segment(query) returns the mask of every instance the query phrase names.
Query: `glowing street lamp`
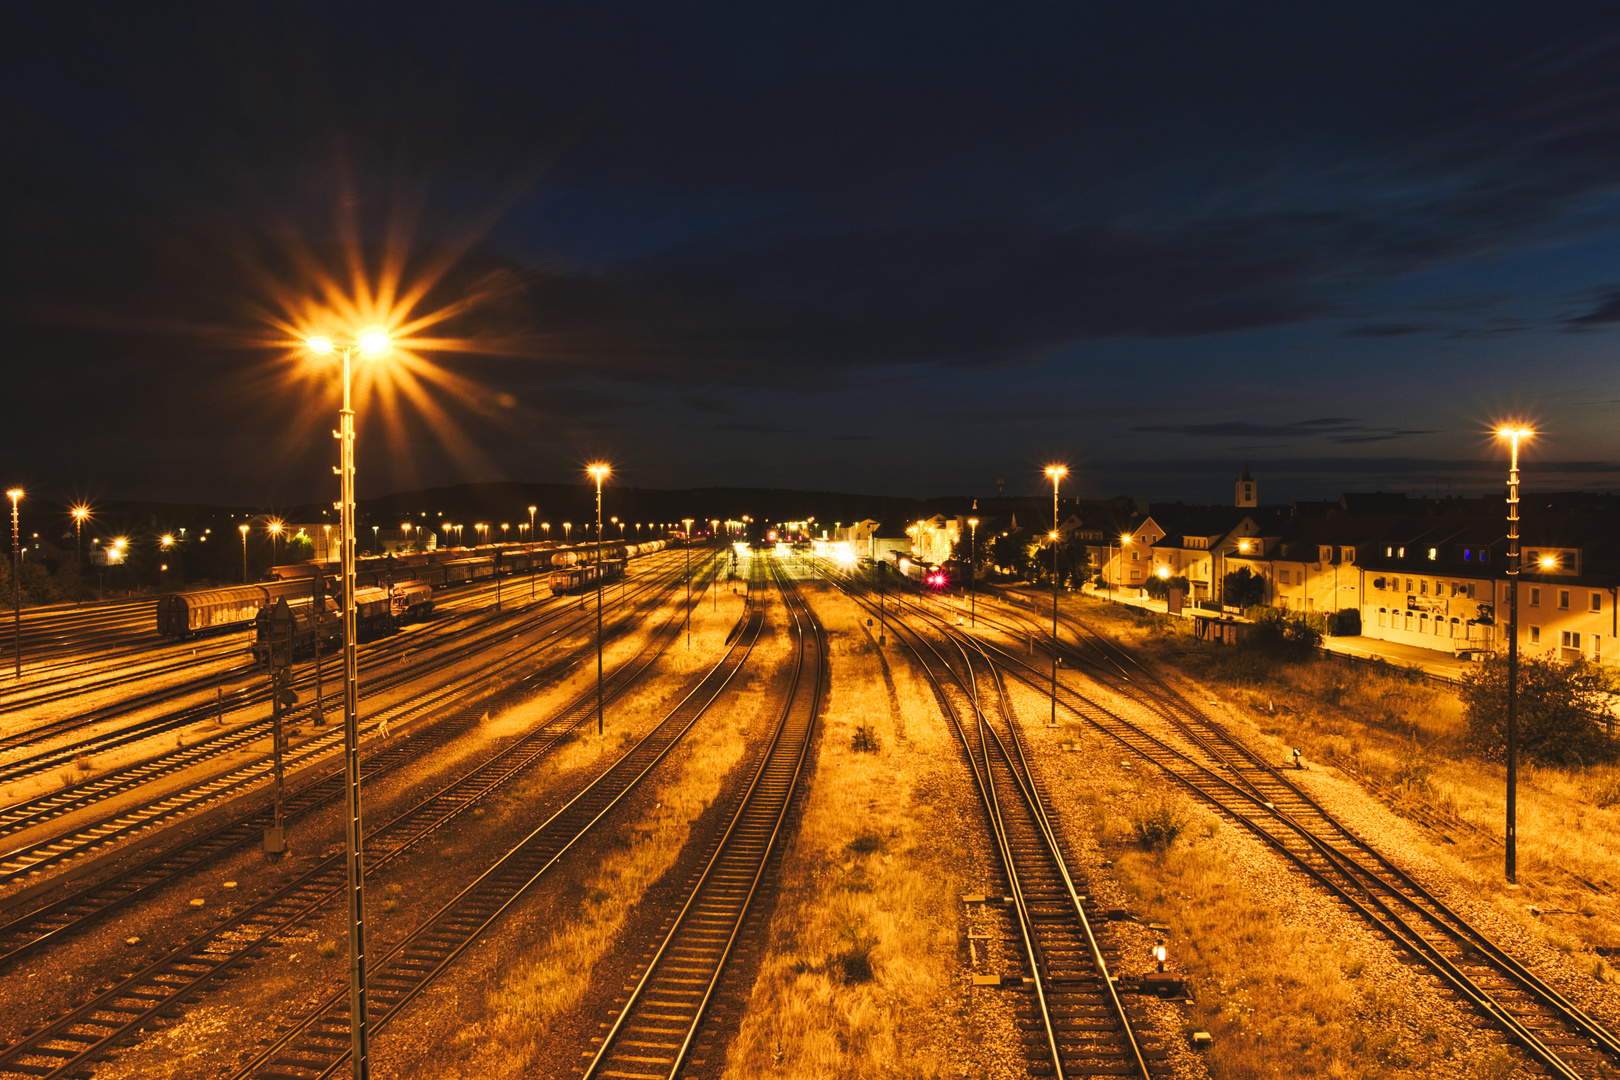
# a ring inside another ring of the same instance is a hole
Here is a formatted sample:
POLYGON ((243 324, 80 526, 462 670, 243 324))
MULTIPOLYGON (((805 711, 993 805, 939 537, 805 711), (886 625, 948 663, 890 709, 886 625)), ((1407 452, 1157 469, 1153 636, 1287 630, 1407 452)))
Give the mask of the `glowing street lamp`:
POLYGON ((351 1059, 354 1077, 363 1080, 369 1073, 363 888, 361 798, 361 776, 359 756, 355 522, 355 414, 352 403, 352 357, 357 350, 364 359, 380 359, 392 349, 388 332, 374 326, 361 332, 355 340, 340 346, 328 337, 310 337, 306 343, 311 351, 322 356, 341 352, 342 403, 338 436, 340 443, 340 533, 343 603, 342 617, 345 682, 344 719, 346 807, 347 882, 349 921, 351 1059))
POLYGON ((527 508, 530 518, 528 535, 529 539, 531 592, 531 602, 535 597, 535 570, 534 543, 536 506, 531 505, 527 508))
POLYGON ((570 543, 571 527, 571 522, 564 521, 562 525, 565 531, 565 544, 570 543))
POLYGON ((248 524, 243 524, 238 527, 242 538, 243 556, 243 581, 244 585, 248 583, 248 537, 250 529, 248 524))
POLYGON ((1046 467, 1045 474, 1052 480, 1054 493, 1054 511, 1052 539, 1052 590, 1053 610, 1052 637, 1052 668, 1051 725, 1056 726, 1056 706, 1058 651, 1058 541, 1059 485, 1061 480, 1067 473, 1066 467, 1059 465, 1046 467))
POLYGON ((1519 486, 1519 471, 1518 460, 1520 441, 1536 434, 1528 428, 1507 427, 1497 430, 1497 436, 1508 440, 1510 445, 1510 465, 1507 500, 1508 540, 1508 561, 1506 571, 1508 582, 1508 674, 1507 699, 1505 876, 1509 883, 1516 884, 1516 819, 1517 729, 1516 703, 1518 666, 1517 587, 1520 559, 1518 526, 1519 486))
POLYGON ((20 682, 21 670, 20 604, 21 600, 20 569, 21 558, 19 504, 24 492, 21 488, 8 489, 6 493, 11 502, 13 533, 13 572, 14 612, 14 676, 20 682))
POLYGON ((272 565, 276 565, 277 555, 277 542, 284 529, 284 523, 279 519, 272 519, 268 522, 267 529, 272 538, 272 565))
POLYGON ((589 465, 586 471, 595 480, 596 490, 597 543, 597 634, 598 674, 598 734, 602 736, 604 728, 602 612, 603 598, 602 563, 602 484, 611 473, 611 468, 603 462, 589 465))

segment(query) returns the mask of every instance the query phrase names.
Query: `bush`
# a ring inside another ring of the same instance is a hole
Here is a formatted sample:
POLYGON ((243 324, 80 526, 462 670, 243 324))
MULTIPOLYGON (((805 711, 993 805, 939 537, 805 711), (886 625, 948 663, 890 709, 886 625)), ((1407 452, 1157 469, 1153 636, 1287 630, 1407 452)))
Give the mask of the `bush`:
POLYGON ((1358 636, 1361 632, 1361 614, 1358 608, 1344 608, 1335 613, 1330 622, 1328 633, 1333 636, 1358 636))
POLYGON ((860 920, 841 927, 840 936, 848 947, 829 956, 829 967, 839 972, 846 985, 872 981, 876 976, 871 963, 871 954, 879 943, 877 936, 864 933, 864 925, 860 920))
POLYGON ((1256 624, 1242 642, 1242 649, 1277 659, 1298 661, 1312 658, 1321 644, 1327 618, 1318 612, 1294 612, 1271 608, 1253 608, 1244 613, 1256 624))
MULTIPOLYGON (((1599 725, 1607 719, 1610 696, 1604 673, 1580 663, 1568 665, 1537 657, 1520 657, 1517 688, 1517 719, 1519 751, 1525 761, 1547 766, 1578 767, 1617 759, 1617 745, 1599 725)), ((1459 693, 1466 710, 1469 749, 1491 761, 1506 761, 1507 663, 1506 658, 1494 657, 1466 675, 1459 693)))
POLYGON ((880 749, 880 743, 875 730, 870 725, 862 724, 857 727, 852 738, 851 746, 853 751, 861 753, 877 753, 880 749))
POLYGON ((1132 828, 1138 843, 1149 849, 1165 849, 1170 847, 1187 826, 1187 818, 1180 808, 1171 802, 1161 798, 1152 804, 1137 807, 1131 815, 1132 828))

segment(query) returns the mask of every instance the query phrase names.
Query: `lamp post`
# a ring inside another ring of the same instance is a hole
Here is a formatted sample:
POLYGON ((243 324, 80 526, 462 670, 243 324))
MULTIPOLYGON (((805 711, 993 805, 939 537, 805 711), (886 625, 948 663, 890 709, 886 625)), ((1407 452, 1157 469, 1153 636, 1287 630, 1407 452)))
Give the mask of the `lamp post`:
POLYGON ((82 526, 90 515, 90 511, 88 506, 81 504, 73 507, 71 513, 75 526, 76 541, 75 554, 75 561, 80 573, 81 583, 76 587, 75 600, 75 607, 79 606, 82 601, 82 571, 83 565, 82 526))
POLYGON ((13 533, 13 580, 14 602, 14 675, 18 681, 21 677, 21 666, 20 606, 21 602, 20 569, 20 531, 19 502, 24 493, 22 489, 10 489, 6 493, 11 502, 13 533))
POLYGON ((604 729, 602 611, 603 601, 602 556, 603 541, 602 532, 602 485, 605 478, 611 474, 609 465, 598 463, 589 466, 587 472, 595 480, 596 489, 597 546, 596 550, 597 574, 597 629, 598 689, 598 734, 602 736, 604 729))
POLYGON ((248 538, 250 527, 246 524, 242 524, 238 527, 242 538, 243 554, 243 584, 248 584, 248 538))
POLYGON ((686 615, 687 647, 691 648, 691 572, 690 561, 691 529, 694 519, 683 519, 686 530, 686 578, 687 594, 686 615))
POLYGON ((380 535, 380 525, 372 525, 374 535, 373 556, 379 555, 380 535))
POLYGON ((392 348, 388 335, 381 328, 364 331, 357 340, 340 347, 328 338, 314 337, 306 343, 316 354, 331 354, 341 350, 342 406, 340 413, 340 525, 343 643, 345 688, 344 703, 347 875, 349 930, 351 1061, 354 1080, 366 1080, 369 1074, 363 886, 361 801, 358 716, 358 687, 355 546, 355 416, 351 396, 351 360, 356 349, 366 358, 380 359, 392 348))
POLYGON ((565 531, 565 544, 570 543, 571 529, 571 522, 564 521, 562 524, 565 531))
POLYGON ((970 555, 968 581, 969 579, 970 599, 971 627, 976 629, 976 528, 979 521, 976 517, 969 519, 970 531, 970 555))
POLYGON ((278 556, 277 552, 278 550, 277 543, 283 530, 283 523, 278 519, 272 519, 268 524, 267 528, 272 538, 272 565, 275 566, 278 556))
POLYGON ((1517 577, 1520 569, 1518 497, 1519 481, 1518 453, 1521 440, 1532 436, 1534 432, 1526 428, 1504 428, 1497 432, 1499 437, 1508 439, 1510 444, 1510 465, 1507 500, 1508 540, 1508 559, 1506 571, 1508 586, 1508 672, 1507 695, 1506 796, 1505 875, 1509 884, 1516 884, 1516 814, 1517 732, 1516 699, 1518 664, 1517 605, 1517 577))
POLYGON ((1059 483, 1068 471, 1065 466, 1050 466, 1044 471, 1052 480, 1054 492, 1054 524, 1051 536, 1052 544, 1052 592, 1053 610, 1052 637, 1052 670, 1051 725, 1056 726, 1056 703, 1058 656, 1058 542, 1059 483))

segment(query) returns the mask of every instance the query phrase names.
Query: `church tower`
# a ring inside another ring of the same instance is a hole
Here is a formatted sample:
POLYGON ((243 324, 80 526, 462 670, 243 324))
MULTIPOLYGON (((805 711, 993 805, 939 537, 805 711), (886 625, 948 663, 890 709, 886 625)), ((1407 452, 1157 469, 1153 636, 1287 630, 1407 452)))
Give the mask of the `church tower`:
POLYGON ((1235 485, 1235 507, 1240 508, 1257 508, 1257 487, 1246 461, 1242 473, 1235 485))

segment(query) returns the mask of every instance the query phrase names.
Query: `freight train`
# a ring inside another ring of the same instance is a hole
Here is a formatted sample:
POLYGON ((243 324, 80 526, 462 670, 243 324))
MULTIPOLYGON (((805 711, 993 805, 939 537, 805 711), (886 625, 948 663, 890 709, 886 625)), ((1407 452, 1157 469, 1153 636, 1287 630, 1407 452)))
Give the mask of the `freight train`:
MULTIPOLYGON (((596 544, 567 547, 537 545, 518 548, 487 547, 446 549, 430 552, 357 558, 356 589, 375 587, 397 591, 413 583, 432 590, 501 577, 543 572, 596 560, 596 544)), ((158 598, 157 631, 162 637, 187 638, 202 632, 248 628, 262 611, 280 597, 308 599, 315 591, 315 578, 320 577, 326 595, 336 596, 339 563, 310 561, 273 567, 266 582, 170 594, 158 598)), ((665 540, 630 544, 602 544, 603 560, 622 560, 664 549, 665 540)))
POLYGON ((608 559, 599 563, 593 561, 552 570, 550 581, 551 592, 555 596, 581 593, 594 590, 599 582, 604 585, 623 577, 627 561, 623 559, 608 559))

